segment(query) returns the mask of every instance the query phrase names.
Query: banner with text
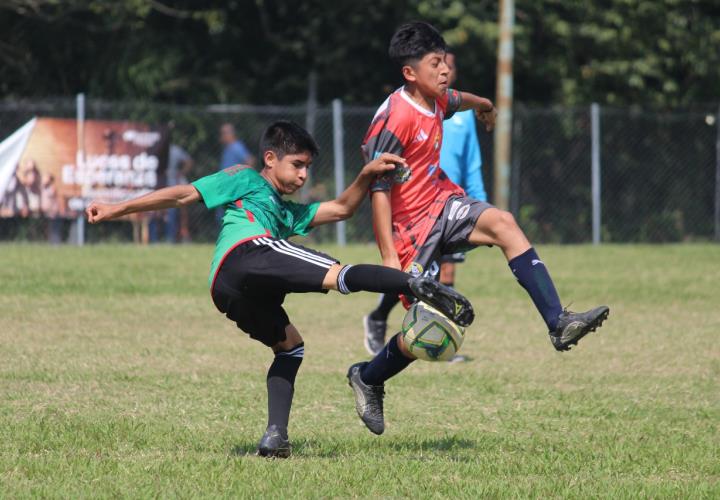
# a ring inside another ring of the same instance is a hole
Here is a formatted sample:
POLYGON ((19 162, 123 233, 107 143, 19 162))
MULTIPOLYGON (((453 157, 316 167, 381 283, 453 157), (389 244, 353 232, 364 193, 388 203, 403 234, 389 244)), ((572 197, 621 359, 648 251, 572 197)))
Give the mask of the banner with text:
POLYGON ((90 120, 79 122, 73 119, 35 118, 0 143, 0 217, 30 217, 43 216, 51 218, 77 216, 91 200, 98 199, 109 202, 117 202, 140 195, 163 186, 168 155, 169 139, 167 130, 138 122, 90 120))

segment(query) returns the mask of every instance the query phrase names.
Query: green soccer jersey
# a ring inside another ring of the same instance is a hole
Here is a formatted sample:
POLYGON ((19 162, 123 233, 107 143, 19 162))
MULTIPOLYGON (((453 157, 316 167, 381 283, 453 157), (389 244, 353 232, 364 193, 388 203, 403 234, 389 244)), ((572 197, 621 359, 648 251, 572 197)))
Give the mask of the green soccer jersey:
POLYGON ((280 239, 284 239, 294 235, 306 235, 311 229, 309 225, 318 210, 319 202, 307 205, 284 200, 266 179, 251 167, 243 165, 237 165, 199 179, 191 184, 199 191, 208 210, 224 205, 225 211, 220 232, 216 244, 210 272, 209 281, 211 288, 217 270, 227 253, 239 243, 262 236, 270 236, 280 239))

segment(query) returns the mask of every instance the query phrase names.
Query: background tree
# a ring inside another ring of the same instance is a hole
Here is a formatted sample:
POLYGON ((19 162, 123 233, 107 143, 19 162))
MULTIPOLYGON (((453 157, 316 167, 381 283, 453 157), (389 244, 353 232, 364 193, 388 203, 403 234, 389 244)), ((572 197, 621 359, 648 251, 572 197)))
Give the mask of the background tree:
MULTIPOLYGON (((244 102, 261 103, 294 103, 305 99, 309 72, 317 73, 321 102, 340 96, 352 103, 373 104, 401 81, 386 55, 387 42, 396 25, 420 17, 438 25, 458 52, 464 86, 488 95, 494 94, 497 2, 493 0, 466 2, 455 0, 377 0, 371 4, 347 0, 311 0, 300 2, 285 0, 226 1, 208 0, 199 7, 196 1, 180 0, 165 4, 155 0, 122 0, 111 2, 96 0, 5 0, 0 5, 0 96, 58 96, 82 91, 112 99, 145 99, 184 103, 244 102)), ((517 0, 516 65, 516 94, 519 102, 576 104, 594 101, 613 104, 643 103, 663 106, 715 101, 720 83, 720 4, 713 0, 606 0, 590 2, 575 0, 517 0)))

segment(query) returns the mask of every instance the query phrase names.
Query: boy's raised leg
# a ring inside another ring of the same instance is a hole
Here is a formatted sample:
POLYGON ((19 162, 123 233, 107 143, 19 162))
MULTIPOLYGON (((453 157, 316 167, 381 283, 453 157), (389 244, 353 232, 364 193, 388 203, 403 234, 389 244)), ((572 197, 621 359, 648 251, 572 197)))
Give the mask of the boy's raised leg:
POLYGON ((400 294, 415 297, 437 309, 453 321, 462 326, 468 326, 474 319, 474 312, 471 304, 465 297, 453 289, 427 277, 416 277, 398 270, 383 266, 366 264, 350 265, 343 266, 338 264, 330 268, 323 282, 323 287, 337 290, 344 294, 359 291, 393 294, 400 294))
POLYGON ((558 351, 569 350, 571 345, 576 345, 581 338, 600 327, 609 314, 609 307, 601 306, 582 313, 575 313, 563 309, 553 281, 545 265, 529 242, 511 214, 493 207, 486 210, 479 216, 469 239, 470 243, 477 245, 495 245, 501 248, 508 260, 509 267, 521 286, 526 290, 546 324, 548 328, 551 342, 558 351))

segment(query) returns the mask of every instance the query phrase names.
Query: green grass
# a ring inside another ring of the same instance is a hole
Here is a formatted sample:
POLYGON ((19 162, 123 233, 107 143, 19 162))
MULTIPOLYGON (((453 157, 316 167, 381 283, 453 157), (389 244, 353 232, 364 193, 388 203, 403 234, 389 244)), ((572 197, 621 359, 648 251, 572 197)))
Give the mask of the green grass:
MULTIPOLYGON (((552 351, 540 319, 497 250, 479 249, 461 269, 457 287, 471 298, 478 314, 462 350, 473 361, 455 365, 417 362, 387 385, 386 431, 382 437, 372 436, 358 421, 344 376, 348 364, 365 357, 359 319, 377 300, 372 294, 295 295, 286 300, 287 311, 306 339, 306 357, 298 378, 290 431, 295 455, 287 461, 270 461, 250 456, 265 426, 265 371, 272 357, 267 349, 246 337, 213 308, 205 283, 212 248, 205 246, 151 247, 97 246, 82 249, 0 245, 0 396, 0 495, 4 497, 445 497, 720 497, 720 246, 574 246, 541 248, 541 255, 552 271, 563 300, 580 309, 607 302, 612 309, 609 322, 569 354, 552 351)), ((377 261, 373 246, 326 249, 346 261, 377 261)), ((399 325, 403 314, 395 310, 391 324, 399 325)))

